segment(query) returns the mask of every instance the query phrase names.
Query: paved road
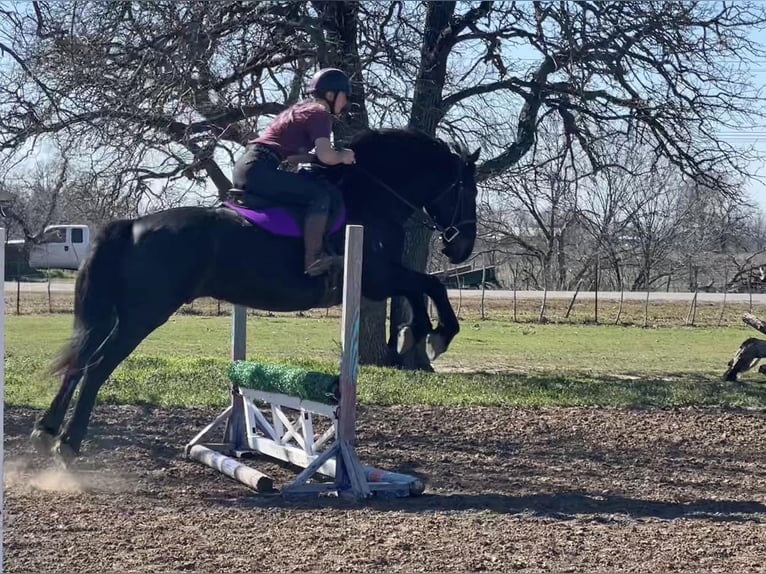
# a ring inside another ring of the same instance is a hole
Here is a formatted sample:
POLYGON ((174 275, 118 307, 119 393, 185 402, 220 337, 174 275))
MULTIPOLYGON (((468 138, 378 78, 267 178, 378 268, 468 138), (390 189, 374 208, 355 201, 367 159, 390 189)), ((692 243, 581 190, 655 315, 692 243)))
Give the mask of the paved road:
MULTIPOLYGON (((649 301, 675 301, 686 302, 691 301, 694 293, 688 292, 651 292, 649 301)), ((488 299, 509 299, 513 297, 513 290, 487 290, 484 295, 488 299)), ((724 293, 701 293, 697 297, 697 302, 722 302, 724 293)), ((515 292, 518 299, 542 299, 543 291, 520 291, 515 292)), ((750 296, 746 293, 728 293, 726 297, 727 302, 749 302, 750 296)), ((547 295, 549 299, 571 299, 575 291, 550 291, 547 295)), ((610 291, 603 291, 598 293, 599 300, 620 300, 620 292, 610 291)), ((637 300, 644 301, 646 297, 646 292, 624 292, 624 300, 637 300)), ((481 298, 481 290, 462 290, 462 297, 481 298)), ((592 300, 596 297, 594 292, 579 291, 577 300, 592 300)), ((766 303, 766 294, 752 294, 753 303, 761 304, 766 303)), ((450 298, 458 297, 458 290, 449 290, 450 298)))
MULTIPOLYGON (((693 295, 689 292, 656 292, 650 294, 650 301, 690 301, 693 295)), ((52 281, 50 285, 51 292, 61 294, 72 293, 74 288, 74 281, 52 281)), ((21 293, 48 293, 48 283, 20 283, 21 293)), ((488 299, 511 299, 514 291, 508 290, 487 290, 484 295, 488 299)), ((723 293, 698 293, 698 302, 720 302, 723 297, 723 293)), ((517 299, 540 299, 543 291, 520 290, 516 292, 517 299)), ((574 291, 552 291, 547 293, 549 299, 571 299, 574 291)), ((749 302, 749 295, 741 293, 728 293, 727 302, 749 302)), ((603 291, 598 294, 599 298, 603 300, 619 300, 620 292, 603 291)), ((625 300, 645 300, 646 292, 626 292, 624 296, 625 300)), ((466 289, 461 292, 463 298, 481 298, 481 290, 466 289)), ((16 294, 17 286, 16 282, 5 282, 5 293, 10 295, 16 294)), ((766 304, 766 294, 752 294, 754 304, 766 304)), ((578 300, 593 300, 595 293, 582 291, 578 295, 578 300)), ((458 290, 449 290, 449 295, 453 300, 460 296, 458 290)))

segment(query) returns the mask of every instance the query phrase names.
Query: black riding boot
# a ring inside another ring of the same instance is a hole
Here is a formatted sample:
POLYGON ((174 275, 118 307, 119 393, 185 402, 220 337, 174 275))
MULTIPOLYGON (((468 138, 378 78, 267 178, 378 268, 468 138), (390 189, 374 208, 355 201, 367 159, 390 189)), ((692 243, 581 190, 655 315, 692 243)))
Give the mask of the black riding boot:
POLYGON ((304 229, 305 257, 304 267, 306 275, 315 276, 323 274, 333 265, 334 258, 324 253, 323 252, 323 241, 328 218, 326 213, 316 213, 305 216, 304 229))

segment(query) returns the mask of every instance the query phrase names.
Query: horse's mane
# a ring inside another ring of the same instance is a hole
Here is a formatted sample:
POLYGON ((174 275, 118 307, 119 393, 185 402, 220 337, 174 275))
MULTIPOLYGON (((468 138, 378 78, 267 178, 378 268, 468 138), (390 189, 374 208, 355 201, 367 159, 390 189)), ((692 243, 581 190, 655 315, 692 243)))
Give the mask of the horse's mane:
POLYGON ((455 153, 464 160, 468 154, 466 148, 456 143, 448 143, 439 138, 431 136, 420 129, 409 127, 403 128, 369 128, 359 131, 351 138, 350 147, 367 145, 372 140, 382 137, 396 143, 398 148, 413 145, 423 149, 429 149, 437 153, 450 154, 455 153))

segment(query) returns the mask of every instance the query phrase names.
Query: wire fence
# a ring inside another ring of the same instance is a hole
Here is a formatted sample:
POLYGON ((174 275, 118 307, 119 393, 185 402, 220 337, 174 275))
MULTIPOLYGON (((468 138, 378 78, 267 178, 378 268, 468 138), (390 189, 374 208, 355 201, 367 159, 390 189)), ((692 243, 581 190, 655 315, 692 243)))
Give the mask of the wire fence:
MULTIPOLYGON (((524 323, 555 323, 617 325, 648 327, 722 327, 742 325, 741 318, 744 313, 757 313, 766 307, 766 296, 757 294, 689 293, 645 292, 606 293, 590 292, 501 291, 485 289, 449 289, 450 301, 459 318, 464 321, 485 320, 524 323)), ((38 283, 5 282, 5 302, 8 315, 53 314, 72 314, 74 306, 73 281, 50 281, 38 283)), ((180 307, 176 315, 231 316, 232 306, 228 303, 209 298, 201 298, 180 307)), ((340 306, 289 313, 274 313, 252 309, 247 310, 250 316, 339 317, 340 306)), ((432 303, 429 308, 432 319, 438 319, 432 303)))

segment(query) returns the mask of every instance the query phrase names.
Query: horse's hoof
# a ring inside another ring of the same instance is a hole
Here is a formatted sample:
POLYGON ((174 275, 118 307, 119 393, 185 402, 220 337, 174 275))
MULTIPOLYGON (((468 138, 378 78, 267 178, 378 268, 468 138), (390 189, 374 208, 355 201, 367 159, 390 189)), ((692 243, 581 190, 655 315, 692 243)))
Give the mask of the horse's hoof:
POLYGON ((53 435, 40 428, 35 428, 30 435, 30 441, 37 451, 41 454, 47 454, 51 450, 54 437, 53 435))
POLYGON ((402 355, 408 353, 414 347, 415 341, 414 335, 412 330, 408 325, 403 327, 398 330, 397 345, 397 354, 402 355))
POLYGON ((426 342, 426 350, 429 360, 433 361, 446 351, 447 345, 445 338, 442 334, 436 332, 427 335, 426 342))
POLYGON ((78 455, 71 446, 59 439, 54 442, 51 452, 56 460, 62 468, 67 469, 78 455))

